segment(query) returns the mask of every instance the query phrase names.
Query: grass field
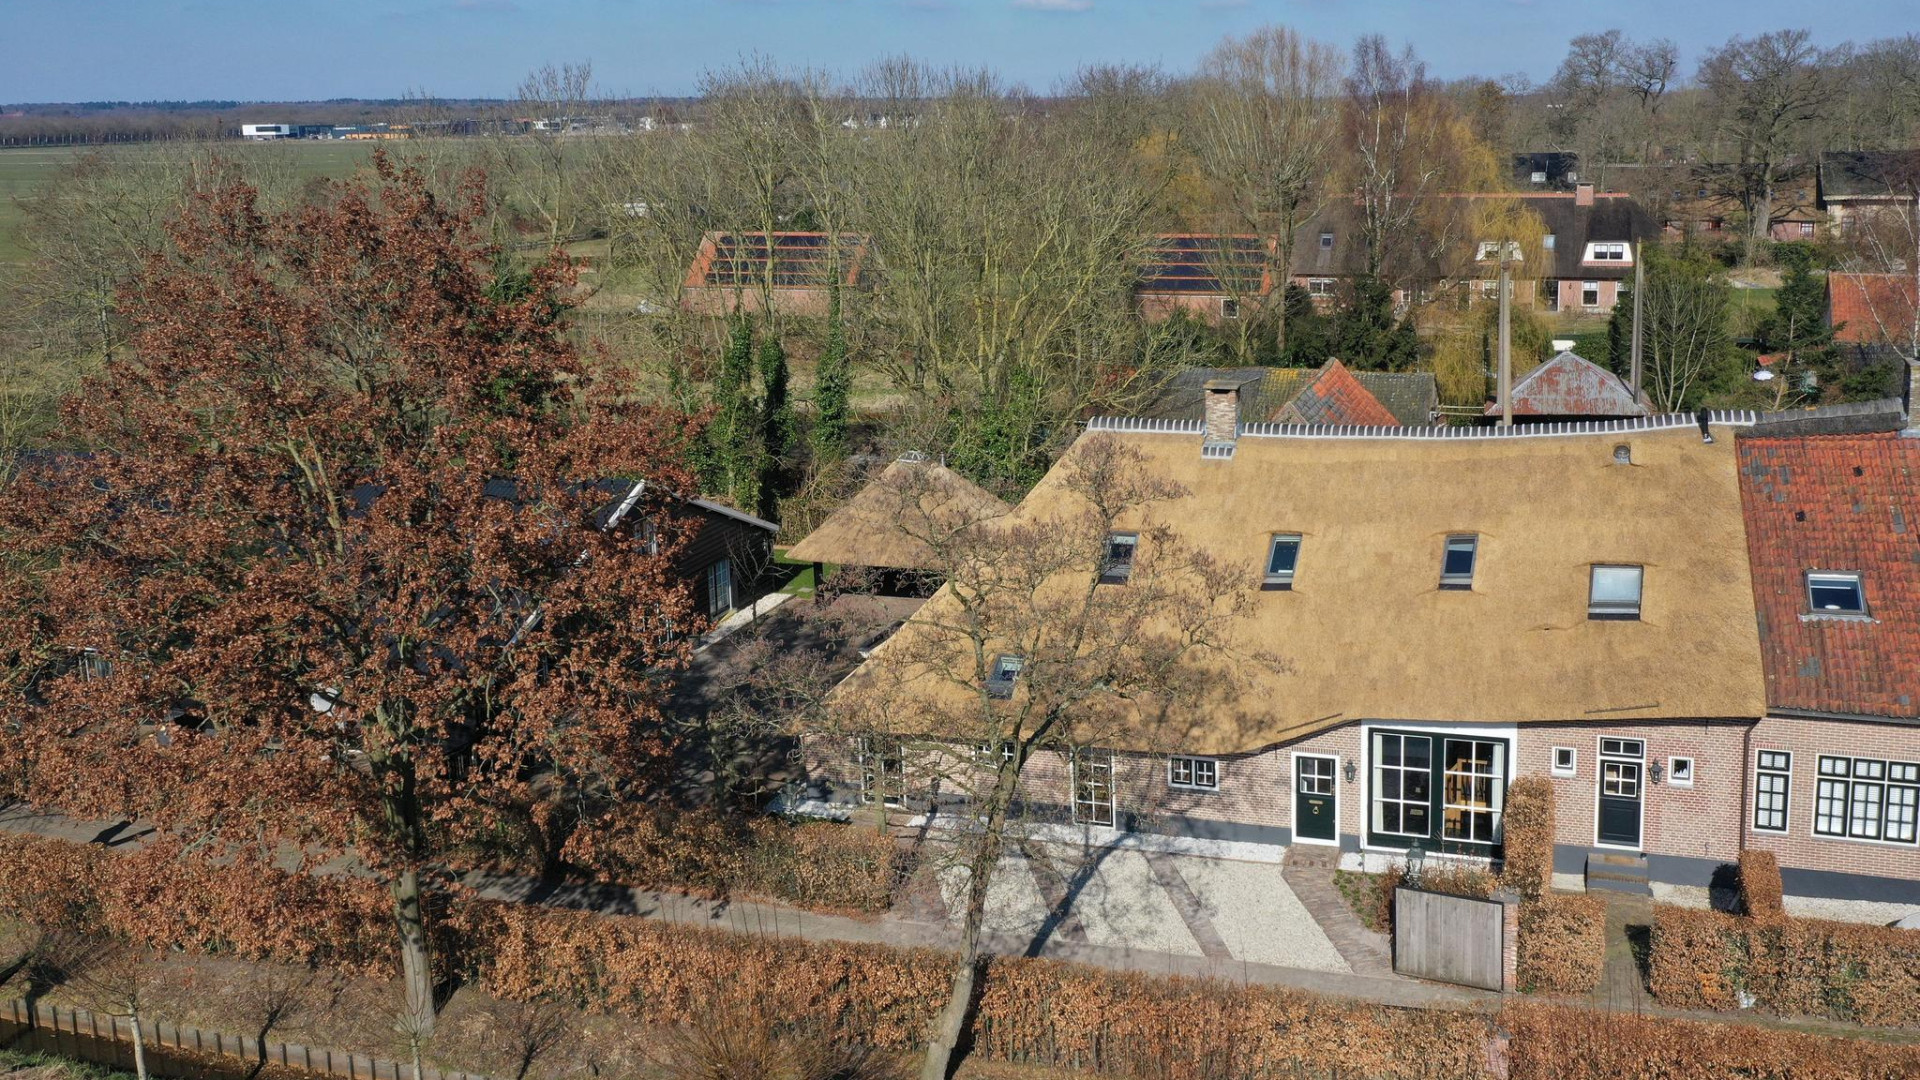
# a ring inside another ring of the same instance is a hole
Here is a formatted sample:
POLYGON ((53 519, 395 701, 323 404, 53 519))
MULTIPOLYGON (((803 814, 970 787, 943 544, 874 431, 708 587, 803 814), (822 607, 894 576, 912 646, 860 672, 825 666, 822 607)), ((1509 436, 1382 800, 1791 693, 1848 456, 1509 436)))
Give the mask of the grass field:
MULTIPOLYGON (((92 152, 112 158, 180 152, 183 147, 152 144, 102 147, 0 148, 0 263, 16 262, 26 258, 18 233, 21 216, 19 200, 33 193, 81 155, 92 152)), ((303 140, 264 144, 222 143, 220 151, 241 159, 270 159, 280 161, 297 181, 317 177, 344 177, 367 160, 375 148, 388 143, 303 140)))

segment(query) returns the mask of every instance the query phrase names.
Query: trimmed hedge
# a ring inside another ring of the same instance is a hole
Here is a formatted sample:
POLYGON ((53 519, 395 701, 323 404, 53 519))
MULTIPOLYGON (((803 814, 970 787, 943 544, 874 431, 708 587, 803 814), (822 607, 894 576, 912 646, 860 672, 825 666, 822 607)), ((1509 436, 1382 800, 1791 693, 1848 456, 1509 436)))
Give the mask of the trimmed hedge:
POLYGON ((1693 1080, 1738 1077, 1754 1080, 1901 1080, 1920 1075, 1920 1046, 1821 1036, 1759 1027, 1657 1018, 1634 1014, 1517 1003, 1501 1011, 1500 1022, 1510 1035, 1508 1080, 1693 1080))
POLYGON ((1523 991, 1569 995, 1589 993, 1599 985, 1604 974, 1606 959, 1605 902, 1596 896, 1549 894, 1521 905, 1517 950, 1517 982, 1523 991))
POLYGON ((1739 893, 1743 911, 1750 917, 1761 919, 1784 917, 1783 888, 1780 871, 1774 853, 1765 850, 1749 849, 1741 852, 1738 862, 1739 893))
POLYGON ((1503 810, 1504 856, 1502 878, 1505 885, 1526 900, 1535 900, 1547 894, 1552 884, 1555 827, 1553 811, 1554 795, 1550 779, 1537 775, 1520 777, 1508 789, 1503 810))
POLYGON ((776 817, 739 818, 704 810, 686 811, 631 805, 577 831, 566 852, 568 860, 590 871, 595 878, 650 889, 685 891, 711 898, 737 894, 760 896, 819 910, 876 913, 889 908, 899 864, 898 847, 890 836, 871 828, 831 822, 792 823, 776 817))
POLYGON ((1760 1009, 1782 1015, 1816 1016, 1880 1026, 1920 1026, 1920 931, 1787 917, 1753 919, 1656 904, 1652 946, 1651 992, 1664 1004, 1678 1008, 1739 1009, 1743 992, 1760 1009))

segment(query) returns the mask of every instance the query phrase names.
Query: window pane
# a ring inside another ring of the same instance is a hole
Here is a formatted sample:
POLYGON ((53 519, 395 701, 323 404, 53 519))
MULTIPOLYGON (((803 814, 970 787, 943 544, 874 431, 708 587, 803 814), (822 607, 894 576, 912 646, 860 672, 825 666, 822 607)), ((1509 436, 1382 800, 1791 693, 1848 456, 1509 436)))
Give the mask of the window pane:
POLYGON ((1810 606, 1815 612, 1826 611, 1848 613, 1864 612, 1863 590, 1857 575, 1808 575, 1810 606))
POLYGON ((1914 843, 1916 838, 1916 809, 1920 807, 1920 788, 1895 785, 1887 789, 1883 839, 1905 843, 1914 843))
POLYGON ((1824 835, 1842 836, 1846 833, 1848 783, 1840 780, 1823 779, 1818 782, 1815 825, 1815 832, 1824 835))
POLYGON ((1296 535, 1275 536, 1272 541, 1267 573, 1271 576, 1291 576, 1295 570, 1301 539, 1296 535))
POLYGON ((1477 538, 1469 537, 1453 537, 1448 539, 1443 562, 1442 577, 1452 579, 1469 579, 1473 576, 1477 538))
POLYGON ((1612 604, 1637 606, 1641 598, 1641 583, 1642 571, 1640 567, 1594 566, 1592 570, 1592 582, 1591 601, 1597 604, 1612 604))
POLYGON ((1410 736, 1405 738, 1405 764, 1424 770, 1431 768, 1431 741, 1428 737, 1410 736))

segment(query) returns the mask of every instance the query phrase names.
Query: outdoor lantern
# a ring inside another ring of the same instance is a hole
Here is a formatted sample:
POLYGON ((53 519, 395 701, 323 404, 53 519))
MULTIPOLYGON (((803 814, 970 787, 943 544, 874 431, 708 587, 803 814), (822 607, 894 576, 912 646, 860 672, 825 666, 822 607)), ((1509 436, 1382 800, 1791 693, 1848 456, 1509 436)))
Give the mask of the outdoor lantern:
POLYGON ((1652 783, 1657 785, 1662 782, 1664 770, 1662 765, 1656 762, 1648 765, 1650 778, 1652 783))
POLYGON ((1347 760, 1344 765, 1344 775, 1346 782, 1351 783, 1355 781, 1357 773, 1357 769, 1355 763, 1351 760, 1347 760))
POLYGON ((1417 840, 1409 849, 1406 856, 1407 864, 1406 877, 1417 883, 1424 860, 1425 852, 1421 844, 1417 840))

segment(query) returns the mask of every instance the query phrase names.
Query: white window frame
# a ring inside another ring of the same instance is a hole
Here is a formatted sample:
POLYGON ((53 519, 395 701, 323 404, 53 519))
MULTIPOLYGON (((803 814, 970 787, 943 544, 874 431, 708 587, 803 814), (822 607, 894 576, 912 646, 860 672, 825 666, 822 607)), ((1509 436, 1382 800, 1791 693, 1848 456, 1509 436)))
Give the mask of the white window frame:
POLYGON ((1750 826, 1755 833, 1771 835, 1785 835, 1789 833, 1792 795, 1793 755, 1791 751, 1758 748, 1753 761, 1754 779, 1754 799, 1751 811, 1750 826), (1763 809, 1770 817, 1777 813, 1781 823, 1778 827, 1762 826, 1758 822, 1763 809), (1762 777, 1779 779, 1778 792, 1762 790, 1762 777), (1777 809, 1770 805, 1763 807, 1760 800, 1764 797, 1771 798, 1776 795, 1779 801, 1777 809), (1769 761, 1769 755, 1781 760, 1769 761))
POLYGON ((1474 584, 1478 563, 1478 534, 1448 534, 1443 544, 1443 557, 1439 584, 1441 589, 1460 590, 1471 590, 1474 584), (1467 551, 1469 568, 1463 573, 1448 573, 1447 564, 1455 549, 1467 551))
POLYGON ((1632 265, 1632 257, 1631 244, 1627 242, 1589 242, 1583 257, 1583 262, 1611 265, 1632 265))
POLYGON ((1337 293, 1337 283, 1335 279, 1322 277, 1307 278, 1307 290, 1311 296, 1324 297, 1334 297, 1337 293))
POLYGON ((1174 755, 1168 759, 1168 784, 1171 788, 1196 791, 1218 791, 1220 770, 1218 759, 1194 756, 1174 755), (1183 771, 1186 779, 1181 779, 1183 771))
POLYGON ((1556 250, 1556 236, 1552 233, 1545 233, 1542 240, 1543 250, 1550 252, 1556 250))
POLYGON ((1437 740, 1440 750, 1441 806, 1437 844, 1455 843, 1497 845, 1503 835, 1504 801, 1507 784, 1507 756, 1511 746, 1503 740, 1468 736, 1443 736, 1437 740), (1489 771, 1483 772, 1474 767, 1465 772, 1457 772, 1449 767, 1446 745, 1451 742, 1484 743, 1493 750, 1487 762, 1489 771), (1448 812, 1454 810, 1473 815, 1488 815, 1490 832, 1485 840, 1473 836, 1457 837, 1447 835, 1448 812), (1464 777, 1471 784, 1484 780, 1488 783, 1490 796, 1486 807, 1467 802, 1452 802, 1448 797, 1452 785, 1448 782, 1455 777, 1464 777))
POLYGON ((1236 320, 1240 318, 1238 299, 1224 297, 1219 300, 1219 313, 1221 318, 1227 320, 1236 320))
POLYGON ((1103 544, 1099 580, 1101 584, 1126 584, 1130 579, 1138 552, 1139 534, 1133 531, 1115 531, 1108 534, 1103 544), (1124 560, 1116 558, 1115 547, 1123 547, 1128 551, 1124 560))
POLYGON ((860 736, 858 740, 856 755, 862 772, 860 800, 869 806, 878 803, 892 808, 904 805, 906 789, 905 766, 905 744, 897 736, 860 736))
POLYGON ((1593 308, 1600 306, 1599 282, 1593 281, 1581 281, 1581 303, 1583 307, 1593 308))
POLYGON ((1264 567, 1263 586, 1270 589, 1290 590, 1297 575, 1300 554, 1304 545, 1302 534, 1296 533, 1270 533, 1264 567), (1293 547, 1293 561, 1291 567, 1277 571, 1274 566, 1274 554, 1283 543, 1291 543, 1293 547))
POLYGON ((1644 606, 1645 580, 1645 569, 1643 565, 1618 563, 1590 563, 1588 619, 1603 621, 1636 621, 1641 618, 1644 606), (1632 570, 1636 577, 1637 588, 1630 609, 1625 600, 1597 600, 1594 594, 1601 570, 1632 570))
POLYGON ((1550 755, 1550 776, 1568 778, 1578 776, 1578 748, 1567 746, 1553 746, 1550 755), (1566 764, 1562 766, 1560 759, 1562 754, 1566 755, 1566 764))
POLYGON ((1086 748, 1076 748, 1071 755, 1071 777, 1072 819, 1075 824, 1115 827, 1116 820, 1114 772, 1114 756, 1110 753, 1103 754, 1086 748), (1104 787, 1105 795, 1104 802, 1082 798, 1083 770, 1090 784, 1104 787), (1091 778, 1103 770, 1105 775, 1104 782, 1091 778), (1100 820, 1103 807, 1105 820, 1100 820))
MULTIPOLYGON (((1501 241, 1481 241, 1478 245, 1476 261, 1481 262, 1489 262, 1496 261, 1501 247, 1501 241)), ((1518 261, 1524 257, 1518 241, 1506 241, 1507 261, 1518 261)))
POLYGON ((1429 785, 1433 784, 1443 733, 1407 732, 1391 730, 1370 730, 1366 733, 1372 764, 1372 775, 1367 797, 1365 832, 1393 836, 1427 838, 1438 844, 1441 824, 1432 817, 1433 795, 1431 788, 1426 798, 1410 799, 1406 796, 1406 778, 1409 773, 1424 776, 1429 785), (1405 765, 1405 741, 1409 739, 1421 739, 1427 744, 1428 757, 1426 767, 1418 768, 1405 765), (1374 809, 1391 803, 1400 807, 1402 829, 1390 829, 1375 824, 1374 809), (1401 739, 1401 765, 1387 765, 1381 755, 1373 749, 1373 744, 1387 738, 1401 739), (1407 806, 1418 806, 1428 817, 1428 831, 1421 833, 1406 832, 1404 826, 1407 806), (1382 792, 1384 776, 1390 769, 1400 776, 1399 795, 1387 798, 1382 792))
POLYGON ((1667 762, 1666 781, 1669 786, 1690 788, 1694 786, 1694 779, 1697 762, 1692 755, 1668 756, 1667 762), (1686 776, 1682 780, 1679 762, 1684 762, 1686 776))

